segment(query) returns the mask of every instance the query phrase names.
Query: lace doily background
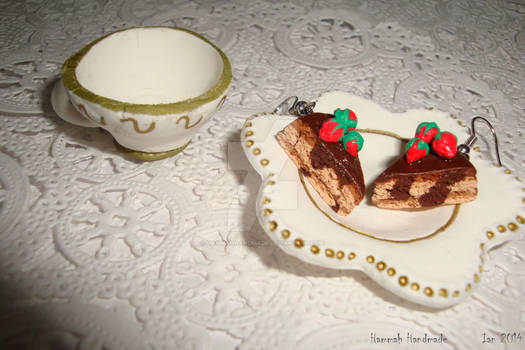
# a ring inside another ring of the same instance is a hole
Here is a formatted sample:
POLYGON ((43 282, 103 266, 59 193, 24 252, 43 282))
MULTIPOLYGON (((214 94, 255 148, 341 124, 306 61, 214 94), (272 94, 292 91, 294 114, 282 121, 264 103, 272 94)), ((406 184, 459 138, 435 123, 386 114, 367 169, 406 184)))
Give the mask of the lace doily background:
MULTIPOLYGON (((468 123, 475 114, 490 118, 499 134, 503 165, 521 179, 525 179, 525 137, 525 3, 519 0, 405 1, 205 1, 153 0, 29 1, 0 1, 0 280, 0 349, 40 348, 67 349, 261 349, 389 348, 388 344, 373 344, 370 336, 446 336, 446 344, 425 344, 425 349, 523 348, 525 339, 501 343, 500 333, 525 334, 525 236, 521 223, 514 241, 489 252, 478 290, 464 302, 447 310, 427 310, 391 295, 359 272, 331 270, 310 266, 286 255, 266 237, 255 218, 255 196, 261 182, 239 148, 239 131, 246 117, 259 111, 269 111, 291 94, 310 101, 326 91, 342 90, 366 97, 394 111, 420 107, 440 109, 454 114, 460 122, 468 123), (68 56, 101 34, 122 28, 142 25, 176 25, 200 32, 224 50, 232 62, 234 78, 227 103, 201 130, 181 155, 145 164, 122 157, 106 131, 73 126, 56 117, 48 99, 61 65, 68 56), (481 344, 484 338, 495 337, 496 344, 481 344)), ((492 139, 486 132, 476 146, 493 158, 492 139)), ((397 348, 415 348, 406 341, 397 348)))

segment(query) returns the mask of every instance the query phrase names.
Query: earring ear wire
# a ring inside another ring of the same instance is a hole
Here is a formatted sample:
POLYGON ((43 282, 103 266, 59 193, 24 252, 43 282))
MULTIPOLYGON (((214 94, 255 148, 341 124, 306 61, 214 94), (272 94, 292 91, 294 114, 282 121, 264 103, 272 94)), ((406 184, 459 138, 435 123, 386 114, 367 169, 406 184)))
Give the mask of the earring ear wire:
POLYGON ((312 113, 315 106, 315 102, 311 102, 299 101, 298 96, 290 96, 282 102, 274 109, 273 113, 278 114, 289 114, 299 116, 301 116, 312 113))
POLYGON ((479 116, 475 116, 471 121, 470 137, 466 140, 464 144, 460 144, 457 149, 461 153, 469 159, 469 153, 472 146, 478 139, 476 132, 475 125, 476 121, 483 121, 488 125, 489 129, 493 135, 494 139, 495 149, 497 162, 498 166, 502 167, 499 151, 499 147, 496 132, 494 128, 490 122, 486 118, 479 116))

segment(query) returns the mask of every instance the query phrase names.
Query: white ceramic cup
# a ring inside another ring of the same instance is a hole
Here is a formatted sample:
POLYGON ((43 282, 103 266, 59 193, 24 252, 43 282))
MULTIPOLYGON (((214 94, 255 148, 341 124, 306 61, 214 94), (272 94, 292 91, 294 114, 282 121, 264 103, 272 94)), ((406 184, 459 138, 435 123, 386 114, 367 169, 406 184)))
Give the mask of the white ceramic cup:
POLYGON ((106 35, 92 42, 66 60, 62 69, 61 79, 71 103, 83 116, 93 123, 109 131, 120 145, 139 152, 156 153, 179 151, 185 147, 196 132, 224 102, 232 76, 231 66, 228 59, 220 49, 200 35, 189 30, 172 27, 142 27, 121 30, 106 35))

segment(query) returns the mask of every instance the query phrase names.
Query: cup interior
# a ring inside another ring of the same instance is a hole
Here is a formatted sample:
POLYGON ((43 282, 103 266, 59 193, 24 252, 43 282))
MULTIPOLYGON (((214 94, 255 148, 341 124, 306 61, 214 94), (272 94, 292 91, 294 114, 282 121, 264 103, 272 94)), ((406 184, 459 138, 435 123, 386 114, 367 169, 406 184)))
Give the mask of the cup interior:
POLYGON ((151 28, 135 28, 113 33, 92 46, 76 67, 75 74, 79 84, 97 95, 126 103, 139 104, 162 104, 179 102, 200 96, 212 88, 221 78, 224 64, 221 56, 213 46, 192 33, 167 27, 155 27, 151 28))

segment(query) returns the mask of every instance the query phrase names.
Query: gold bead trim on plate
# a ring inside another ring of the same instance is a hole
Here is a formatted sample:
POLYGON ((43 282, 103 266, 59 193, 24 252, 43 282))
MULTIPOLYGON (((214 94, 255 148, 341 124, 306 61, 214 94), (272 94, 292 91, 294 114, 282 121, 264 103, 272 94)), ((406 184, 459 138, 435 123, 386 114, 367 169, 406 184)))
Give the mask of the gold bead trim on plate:
MULTIPOLYGON (((246 147, 250 148, 255 145, 255 141, 249 137, 254 137, 254 131, 250 129, 253 125, 252 120, 260 116, 267 115, 267 113, 262 112, 264 113, 255 114, 249 117, 246 121, 244 125, 244 135, 247 139, 246 138, 245 143, 246 147)), ((260 148, 259 147, 255 147, 252 151, 253 155, 257 157, 261 156, 262 153, 260 148)), ((270 163, 269 159, 265 158, 263 158, 259 160, 260 164, 265 167, 269 165, 270 163)))
MULTIPOLYGON (((434 289, 430 286, 426 286, 422 288, 420 283, 411 279, 405 275, 401 275, 397 280, 399 285, 402 287, 409 285, 412 292, 418 292, 422 291, 425 296, 430 297, 437 295, 442 298, 447 298, 450 296, 454 298, 459 297, 461 292, 458 290, 450 291, 446 288, 438 288, 434 289), (436 294, 434 290, 438 291, 436 294)), ((386 275, 390 277, 396 276, 397 272, 395 268, 389 265, 383 260, 378 261, 376 257, 372 255, 367 255, 364 259, 369 264, 374 266, 379 273, 385 271, 386 275)), ((331 248, 324 248, 324 257, 331 259, 336 258, 341 260, 346 256, 349 261, 355 260, 357 256, 355 252, 346 253, 342 250, 335 250, 331 248)), ((466 284, 464 289, 468 293, 472 287, 472 283, 480 283, 480 275, 483 270, 482 266, 483 262, 483 254, 480 255, 480 264, 478 267, 478 272, 473 274, 472 281, 466 284)), ((295 248, 302 249, 307 245, 301 237, 297 237, 292 241, 295 248)), ((273 219, 268 222, 268 229, 272 232, 278 231, 279 224, 273 219)), ((284 239, 290 239, 293 233, 288 229, 279 230, 280 237, 284 239)), ((319 255, 321 248, 315 244, 311 244, 309 251, 314 255, 319 255)), ((263 216, 272 216, 273 212, 270 208, 263 207, 263 216)), ((261 202, 264 205, 270 204, 272 199, 264 197, 261 202)), ((483 253, 484 249, 484 244, 480 244, 480 248, 483 253)))

